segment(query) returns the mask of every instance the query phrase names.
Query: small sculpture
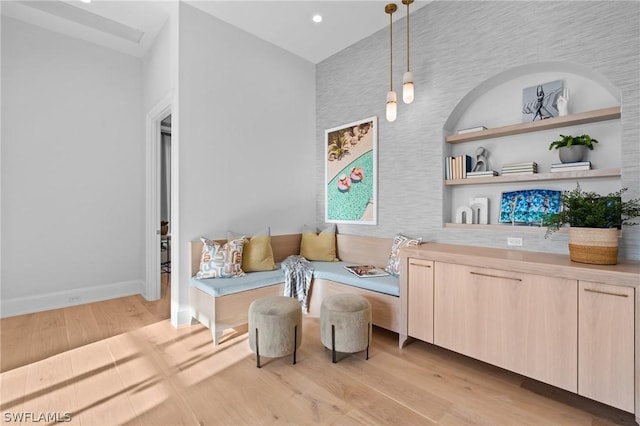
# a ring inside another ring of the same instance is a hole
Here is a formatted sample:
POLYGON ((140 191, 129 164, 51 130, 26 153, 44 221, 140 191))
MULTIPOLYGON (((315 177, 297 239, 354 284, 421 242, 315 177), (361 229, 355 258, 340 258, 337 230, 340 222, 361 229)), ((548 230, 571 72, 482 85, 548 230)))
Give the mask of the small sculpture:
POLYGON ((559 113, 559 116, 564 116, 568 115, 569 90, 565 88, 566 89, 563 89, 562 95, 559 96, 557 100, 557 105, 559 113))
POLYGON ((470 207, 466 206, 460 206, 456 211, 456 223, 462 224, 462 223, 466 224, 470 224, 473 223, 472 211, 470 207))
POLYGON ((476 162, 473 168, 472 172, 482 171, 486 171, 488 167, 486 158, 488 154, 487 150, 483 147, 478 147, 475 152, 476 158, 476 162))

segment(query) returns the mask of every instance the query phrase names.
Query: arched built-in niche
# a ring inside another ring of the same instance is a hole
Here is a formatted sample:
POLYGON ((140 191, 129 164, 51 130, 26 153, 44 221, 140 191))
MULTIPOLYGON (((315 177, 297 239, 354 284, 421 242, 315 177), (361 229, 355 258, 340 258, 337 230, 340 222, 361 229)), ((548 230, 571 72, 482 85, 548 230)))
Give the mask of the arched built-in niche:
MULTIPOLYGON (((592 162, 595 171, 588 176, 582 175, 577 178, 584 189, 607 193, 616 190, 620 184, 621 150, 621 126, 619 119, 581 123, 545 130, 536 129, 518 134, 453 144, 445 143, 444 156, 470 155, 475 162, 475 150, 482 145, 488 152, 487 161, 490 169, 500 172, 503 163, 536 161, 539 175, 504 182, 502 178, 478 184, 444 185, 444 223, 453 222, 455 210, 473 197, 487 197, 489 201, 489 224, 498 224, 501 192, 525 189, 569 189, 575 186, 575 180, 554 179, 557 175, 548 175, 551 164, 559 162, 557 151, 548 151, 549 142, 559 138, 559 134, 590 134, 601 142, 590 152, 587 159, 592 162), (605 176, 592 177, 597 174, 606 171, 605 176)), ((545 62, 515 67, 484 81, 462 98, 446 120, 443 130, 443 141, 450 135, 455 135, 459 129, 482 126, 492 129, 522 123, 522 92, 524 88, 561 79, 570 92, 569 115, 612 107, 617 109, 621 103, 621 92, 603 75, 592 69, 571 63, 545 62)))

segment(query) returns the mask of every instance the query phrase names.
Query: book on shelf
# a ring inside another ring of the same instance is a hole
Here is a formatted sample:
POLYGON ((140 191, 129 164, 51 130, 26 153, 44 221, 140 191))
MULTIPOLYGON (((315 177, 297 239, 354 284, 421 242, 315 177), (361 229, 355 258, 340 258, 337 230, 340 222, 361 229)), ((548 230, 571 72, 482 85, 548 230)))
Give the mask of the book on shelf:
POLYGON ((529 170, 531 171, 503 171, 502 173, 503 177, 505 175, 522 175, 527 174, 531 175, 533 174, 537 174, 537 171, 529 170))
POLYGON ((457 131, 457 134, 463 134, 475 132, 485 130, 488 128, 482 125, 483 126, 479 126, 461 129, 457 131))
POLYGON ((565 167, 584 166, 591 166, 591 162, 589 161, 581 161, 579 162, 557 163, 550 164, 552 168, 557 167, 565 167))
POLYGON ((554 173, 563 172, 580 171, 584 171, 591 170, 591 166, 575 166, 571 167, 552 167, 549 172, 556 172, 554 173))
POLYGON ((472 158, 468 155, 460 155, 456 156, 450 156, 446 157, 445 166, 445 179, 463 179, 467 177, 467 173, 471 171, 472 167, 472 158))
POLYGON ((561 163, 557 163, 551 164, 550 172, 559 172, 580 171, 591 170, 591 161, 579 161, 581 162, 561 163))
POLYGON ((361 278, 377 277, 390 275, 383 268, 370 265, 345 265, 344 268, 355 275, 361 278))
POLYGON ((488 177, 494 176, 498 176, 498 172, 493 170, 488 170, 490 171, 484 171, 468 172, 467 174, 467 178, 488 177))
POLYGON ((529 162, 524 162, 510 163, 506 163, 503 165, 503 169, 506 168, 525 167, 537 167, 537 163, 535 162, 531 161, 529 162))

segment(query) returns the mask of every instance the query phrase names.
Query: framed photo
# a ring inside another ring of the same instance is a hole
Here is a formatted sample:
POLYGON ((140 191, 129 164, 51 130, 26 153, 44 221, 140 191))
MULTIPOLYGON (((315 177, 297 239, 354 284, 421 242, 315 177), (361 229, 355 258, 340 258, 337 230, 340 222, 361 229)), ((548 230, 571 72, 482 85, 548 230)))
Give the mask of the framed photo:
POLYGON ((325 132, 325 222, 332 223, 370 224, 374 226, 377 222, 377 117, 374 116, 326 130, 325 132))
POLYGON ((541 84, 523 89, 522 118, 522 122, 536 121, 559 116, 557 104, 557 100, 563 91, 563 80, 557 80, 547 83, 541 84))
POLYGON ((502 193, 499 222, 503 223, 522 224, 541 224, 544 215, 558 213, 561 207, 561 191, 540 189, 529 189, 502 193))

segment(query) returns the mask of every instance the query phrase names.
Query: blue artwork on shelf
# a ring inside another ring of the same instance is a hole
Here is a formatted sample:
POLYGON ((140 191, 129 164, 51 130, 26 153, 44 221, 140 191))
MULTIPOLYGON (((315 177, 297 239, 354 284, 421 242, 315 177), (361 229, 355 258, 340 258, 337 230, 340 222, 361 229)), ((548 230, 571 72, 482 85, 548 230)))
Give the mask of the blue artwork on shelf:
POLYGON ((540 189, 529 189, 502 193, 499 222, 503 223, 522 224, 541 224, 545 215, 550 214, 559 213, 561 206, 561 191, 540 189))

